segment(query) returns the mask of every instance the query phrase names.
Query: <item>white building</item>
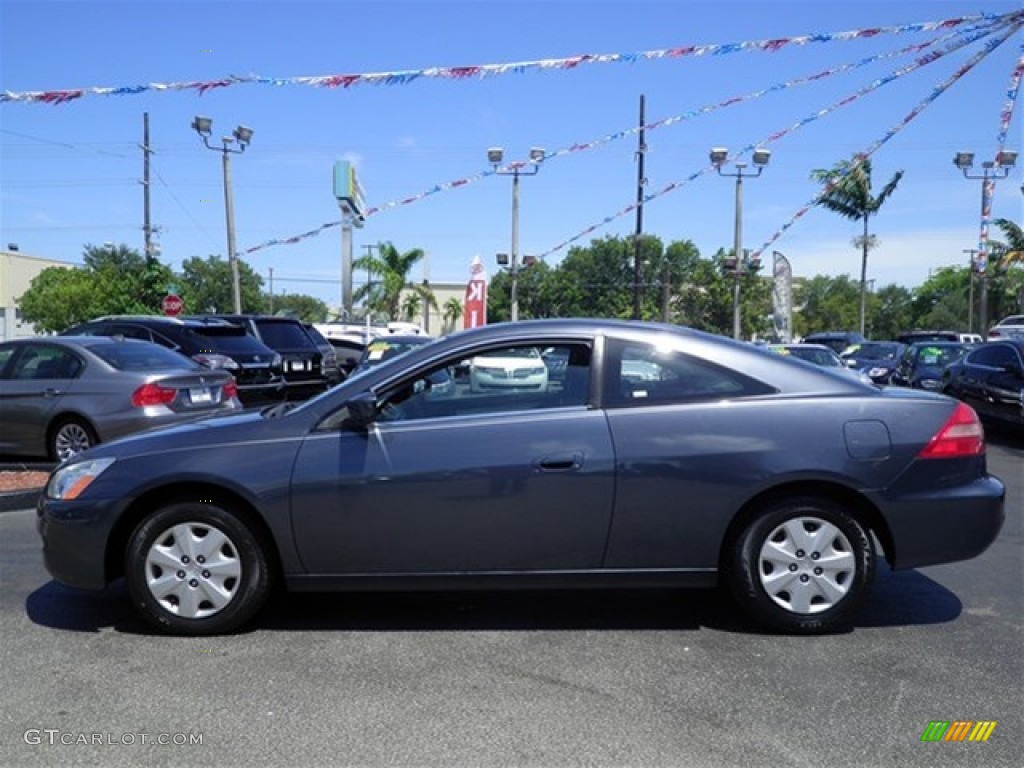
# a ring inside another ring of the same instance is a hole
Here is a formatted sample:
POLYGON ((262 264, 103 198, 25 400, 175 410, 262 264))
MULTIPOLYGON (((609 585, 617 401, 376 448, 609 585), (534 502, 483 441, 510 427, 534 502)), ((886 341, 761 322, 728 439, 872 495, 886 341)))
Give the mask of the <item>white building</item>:
POLYGON ((16 338, 36 335, 35 327, 22 321, 19 305, 20 296, 30 287, 31 280, 45 269, 51 267, 74 268, 75 264, 46 258, 31 256, 12 250, 2 250, 0 254, 0 341, 16 338))

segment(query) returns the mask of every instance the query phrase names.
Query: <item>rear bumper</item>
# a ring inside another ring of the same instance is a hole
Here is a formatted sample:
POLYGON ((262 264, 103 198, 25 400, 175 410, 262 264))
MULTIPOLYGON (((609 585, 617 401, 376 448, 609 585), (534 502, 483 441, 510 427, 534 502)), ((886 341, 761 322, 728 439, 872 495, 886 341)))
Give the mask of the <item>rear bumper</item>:
POLYGON ((1005 487, 998 478, 987 476, 965 486, 884 499, 881 503, 892 537, 894 552, 887 553, 894 569, 913 568, 970 559, 983 553, 996 539, 1004 523, 1005 487))

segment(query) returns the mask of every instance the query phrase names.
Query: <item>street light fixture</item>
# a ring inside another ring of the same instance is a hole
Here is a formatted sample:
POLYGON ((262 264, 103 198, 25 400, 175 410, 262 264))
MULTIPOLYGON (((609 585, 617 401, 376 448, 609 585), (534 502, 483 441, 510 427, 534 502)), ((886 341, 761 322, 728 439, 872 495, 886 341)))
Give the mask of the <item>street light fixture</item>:
POLYGON ((518 248, 519 212, 519 179, 521 175, 528 176, 536 175, 546 156, 545 148, 533 147, 529 150, 528 161, 518 161, 506 166, 501 165, 504 159, 504 152, 502 147, 492 147, 487 150, 487 157, 497 175, 509 175, 513 177, 512 216, 512 227, 509 271, 511 276, 510 303, 510 319, 514 322, 518 320, 518 273, 519 269, 518 248))
POLYGON ((744 178, 755 178, 760 176, 770 160, 771 152, 765 148, 756 148, 753 152, 751 158, 755 170, 747 171, 748 163, 733 161, 732 164, 735 170, 731 172, 724 171, 723 167, 729 160, 728 148, 716 147, 709 152, 710 160, 719 175, 736 178, 735 197, 734 243, 734 254, 735 262, 733 294, 733 338, 741 339, 740 282, 746 262, 742 239, 742 183, 744 178))
POLYGON ((198 134, 207 148, 222 153, 228 257, 232 279, 232 294, 235 315, 241 313, 240 275, 235 243, 233 200, 230 164, 230 155, 243 153, 251 141, 254 130, 241 124, 234 129, 232 136, 221 137, 221 146, 211 145, 210 140, 212 133, 212 118, 196 116, 191 126, 198 134), (237 144, 237 149, 231 146, 237 144))
POLYGON ((974 153, 966 152, 956 152, 953 159, 955 166, 961 170, 966 179, 982 179, 981 213, 982 227, 976 259, 979 287, 979 316, 980 330, 983 335, 988 327, 987 287, 987 257, 988 253, 987 224, 991 210, 991 204, 996 179, 1006 178, 1016 163, 1018 155, 1017 151, 1004 149, 997 153, 994 160, 981 162, 982 173, 970 173, 974 163, 974 153))

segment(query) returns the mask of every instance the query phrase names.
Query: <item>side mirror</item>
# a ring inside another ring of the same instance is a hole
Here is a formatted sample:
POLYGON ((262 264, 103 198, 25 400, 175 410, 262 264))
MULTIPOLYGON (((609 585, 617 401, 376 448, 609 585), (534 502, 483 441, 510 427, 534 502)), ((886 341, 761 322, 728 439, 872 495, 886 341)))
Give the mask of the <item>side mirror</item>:
POLYGON ((366 430, 377 418, 377 401, 375 395, 370 392, 362 392, 346 404, 349 416, 345 421, 345 426, 360 430, 366 430))

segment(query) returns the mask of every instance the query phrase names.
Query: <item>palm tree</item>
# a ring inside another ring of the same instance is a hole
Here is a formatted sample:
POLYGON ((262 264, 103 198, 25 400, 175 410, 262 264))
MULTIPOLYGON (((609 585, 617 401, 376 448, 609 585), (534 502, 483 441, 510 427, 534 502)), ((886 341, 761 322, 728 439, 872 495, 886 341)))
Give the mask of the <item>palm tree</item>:
POLYGON ((418 317, 421 311, 423 303, 423 299, 419 293, 407 293, 402 300, 402 315, 404 320, 411 322, 418 317))
POLYGON ((1024 266, 1024 231, 1019 224, 1003 217, 994 221, 1004 237, 1004 241, 988 240, 989 265, 993 268, 986 275, 981 276, 982 280, 992 280, 995 290, 996 310, 1004 314, 1018 312, 1024 310, 1024 280, 1015 265, 1024 266))
POLYGON ((443 321, 446 332, 452 331, 463 314, 463 306, 457 297, 451 297, 445 303, 443 313, 443 321))
POLYGON ((868 253, 870 248, 877 245, 877 239, 869 233, 869 218, 877 213, 883 204, 894 191, 903 175, 903 170, 896 172, 876 197, 872 195, 872 168, 870 158, 860 155, 848 161, 843 161, 831 169, 819 169, 812 171, 811 178, 826 185, 817 200, 818 204, 849 219, 863 221, 863 234, 854 241, 862 248, 862 258, 860 284, 860 333, 865 333, 866 279, 868 253))
POLYGON ((376 255, 368 253, 353 261, 353 269, 365 269, 372 273, 377 279, 361 287, 353 294, 356 300, 366 299, 368 307, 372 310, 387 313, 390 319, 394 320, 399 317, 402 294, 407 289, 423 295, 430 290, 410 282, 410 273, 415 265, 426 256, 422 249, 417 248, 402 253, 390 242, 380 243, 376 255))
POLYGON ((1016 223, 1004 218, 999 218, 994 222, 1002 231, 1006 242, 992 241, 988 243, 991 259, 998 262, 998 269, 1004 271, 1016 262, 1024 263, 1024 230, 1016 223))

